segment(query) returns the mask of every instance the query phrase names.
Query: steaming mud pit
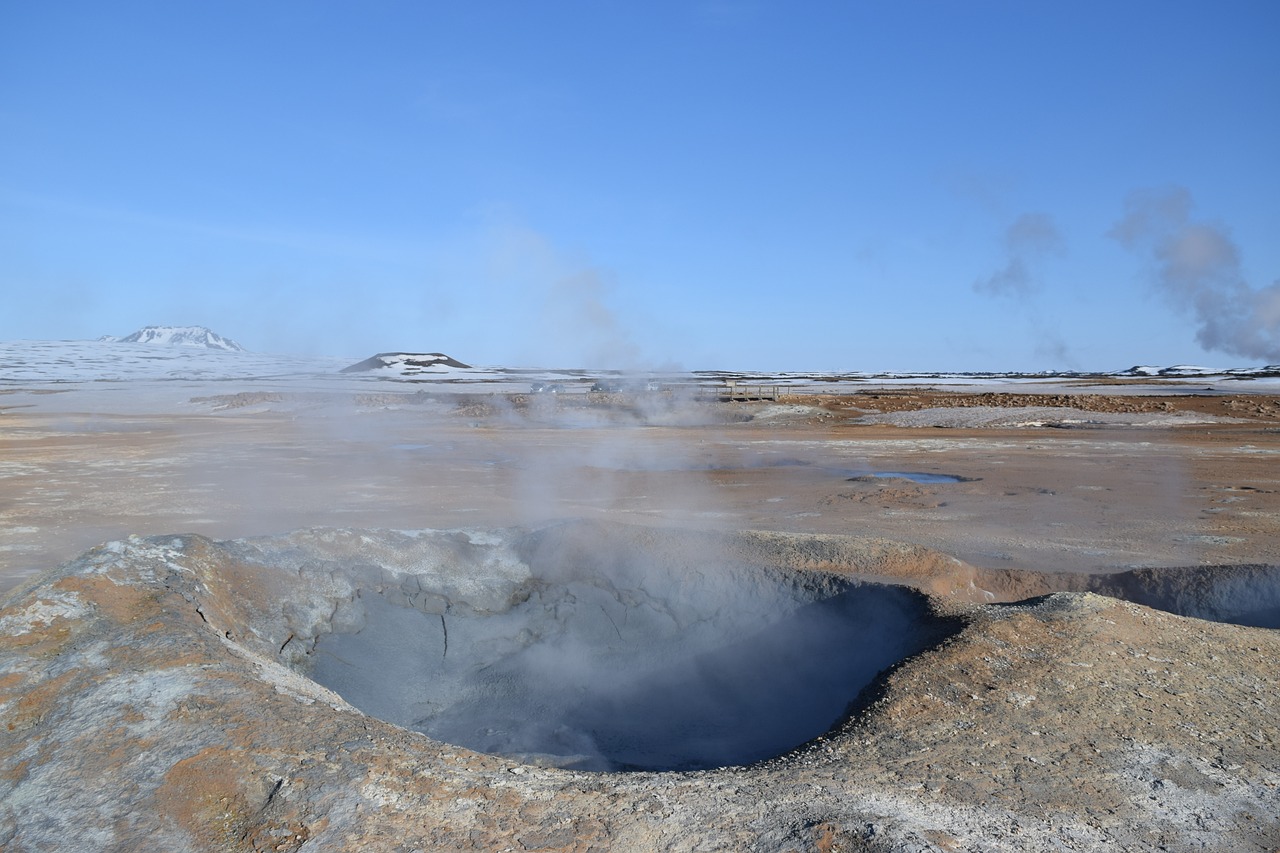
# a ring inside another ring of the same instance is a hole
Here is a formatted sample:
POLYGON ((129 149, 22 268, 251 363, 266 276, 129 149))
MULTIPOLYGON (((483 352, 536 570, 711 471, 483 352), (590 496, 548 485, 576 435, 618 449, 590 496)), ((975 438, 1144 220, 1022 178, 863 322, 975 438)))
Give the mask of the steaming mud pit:
POLYGON ((1280 843, 1277 527, 1277 423, 1254 411, 1246 420, 1204 422, 1199 400, 1183 422, 1084 423, 1074 412, 1047 426, 1009 426, 1032 413, 1010 408, 999 426, 956 425, 944 406, 867 413, 868 400, 799 401, 786 417, 741 404, 667 422, 635 412, 577 413, 561 424, 500 407, 373 403, 300 395, 234 410, 203 402, 175 410, 85 414, 72 394, 4 398, 1 556, 10 585, 98 541, 115 540, 16 590, 0 612, 0 845, 7 849, 479 849, 1024 850, 1275 849, 1280 843), (945 475, 954 482, 921 482, 892 473, 945 475), (904 415, 903 427, 866 421, 904 415))
POLYGON ((878 673, 943 636, 941 622, 929 613, 923 597, 905 588, 853 583, 848 578, 729 565, 708 542, 687 536, 652 553, 629 538, 577 526, 554 528, 507 545, 477 545, 475 535, 455 534, 413 546, 446 553, 420 574, 366 573, 330 622, 301 631, 322 631, 304 663, 312 678, 366 712, 449 743, 538 763, 594 770, 683 770, 745 764, 781 754, 829 730, 846 716, 853 701, 878 673))

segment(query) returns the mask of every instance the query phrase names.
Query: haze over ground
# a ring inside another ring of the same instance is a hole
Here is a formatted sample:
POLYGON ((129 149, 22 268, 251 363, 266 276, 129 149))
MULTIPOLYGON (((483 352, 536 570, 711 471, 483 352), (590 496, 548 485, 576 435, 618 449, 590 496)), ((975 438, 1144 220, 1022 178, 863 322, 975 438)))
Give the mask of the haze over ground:
POLYGON ((359 356, 395 349, 443 351, 470 363, 557 366, 837 370, 1116 369, 1139 363, 1280 363, 1280 173, 1273 153, 1280 149, 1280 6, 1269 2, 916 3, 722 3, 219 4, 81 3, 6 5, 0 20, 0 340, 94 338, 154 323, 205 324, 255 350, 359 356))

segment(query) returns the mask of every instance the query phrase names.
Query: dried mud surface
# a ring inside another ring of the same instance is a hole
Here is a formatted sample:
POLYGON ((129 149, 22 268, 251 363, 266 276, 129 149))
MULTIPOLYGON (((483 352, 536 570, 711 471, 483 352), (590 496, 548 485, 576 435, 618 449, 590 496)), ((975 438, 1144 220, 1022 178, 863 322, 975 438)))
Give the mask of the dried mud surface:
POLYGON ((1280 549, 1280 422, 1270 395, 1104 394, 1036 395, 1036 407, 1021 406, 1029 396, 917 391, 783 399, 780 403, 689 404, 585 395, 556 401, 524 395, 438 395, 390 392, 358 399, 259 391, 199 395, 176 411, 136 414, 41 408, 48 396, 10 394, 0 420, 0 592, 107 539, 181 531, 225 539, 318 525, 406 528, 527 524, 602 515, 639 524, 871 535, 924 545, 985 568, 1098 573, 1149 567, 1272 563, 1280 549), (1081 412, 1104 403, 1120 423, 1046 422, 1044 412, 1081 412), (969 415, 995 411, 1038 426, 974 426, 969 415), (898 472, 951 475, 959 482, 927 483, 881 475, 898 472), (868 417, 919 417, 919 427, 863 422, 868 417), (1062 396, 1074 406, 1041 405, 1062 396), (1180 423, 1182 414, 1211 420, 1180 423))
POLYGON ((0 416, 0 570, 11 593, 0 615, 0 845, 6 849, 379 850, 1280 850, 1280 682, 1276 554, 1280 552, 1280 428, 1275 399, 1264 395, 1134 395, 1089 392, 1016 396, 917 391, 680 408, 649 402, 390 398, 359 400, 206 394, 181 412, 118 414, 9 407, 0 416), (397 529, 535 530, 563 521, 611 530, 624 549, 711 549, 738 564, 907 585, 923 591, 952 635, 882 674, 837 728, 796 752, 748 766, 691 772, 600 773, 541 767, 441 743, 362 713, 304 676, 302 625, 335 617, 352 585, 334 560, 304 557, 320 538, 349 543, 353 561, 396 573, 392 552, 368 546, 397 529), (1019 412, 1103 412, 1130 420, 987 428, 931 414, 968 408, 1019 412), (231 540, 311 527, 382 529, 382 533, 295 534, 296 561, 264 566, 231 540), (929 413, 916 427, 867 422, 866 417, 929 413), (285 608, 314 591, 314 606, 285 608), (1183 414, 1196 420, 1141 420, 1183 414))

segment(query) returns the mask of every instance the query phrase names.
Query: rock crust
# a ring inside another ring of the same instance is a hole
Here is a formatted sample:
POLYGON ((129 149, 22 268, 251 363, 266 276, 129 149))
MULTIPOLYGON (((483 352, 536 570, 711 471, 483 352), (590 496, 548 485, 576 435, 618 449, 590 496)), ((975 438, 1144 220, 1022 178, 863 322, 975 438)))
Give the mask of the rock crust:
POLYGON ((130 540, 101 546, 11 595, 0 612, 0 845, 6 849, 369 850, 1042 850, 1271 850, 1280 845, 1280 683, 1277 631, 1187 618, 1087 592, 1056 593, 1014 604, 982 604, 960 599, 998 597, 971 568, 948 557, 881 541, 769 534, 709 534, 584 524, 558 528, 562 550, 602 541, 663 556, 693 553, 690 537, 716 536, 730 564, 766 563, 783 572, 827 571, 892 579, 934 591, 931 608, 954 628, 950 637, 883 673, 840 727, 787 755, 747 766, 686 773, 597 773, 541 767, 456 747, 366 715, 304 675, 306 651, 319 632, 344 629, 343 605, 374 575, 404 591, 409 576, 454 584, 459 596, 480 595, 455 568, 491 557, 517 588, 530 576, 527 532, 413 534, 318 529, 269 539, 220 543, 189 535, 130 540))

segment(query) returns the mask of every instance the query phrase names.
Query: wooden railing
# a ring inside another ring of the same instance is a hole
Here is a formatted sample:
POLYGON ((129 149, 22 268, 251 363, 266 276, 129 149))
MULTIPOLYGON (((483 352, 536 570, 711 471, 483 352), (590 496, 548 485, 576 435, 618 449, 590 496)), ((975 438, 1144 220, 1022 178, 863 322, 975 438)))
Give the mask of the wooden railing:
POLYGON ((713 389, 717 394, 719 399, 729 401, 751 401, 768 400, 775 401, 779 399, 780 385, 751 385, 735 383, 727 383, 722 387, 713 389))

